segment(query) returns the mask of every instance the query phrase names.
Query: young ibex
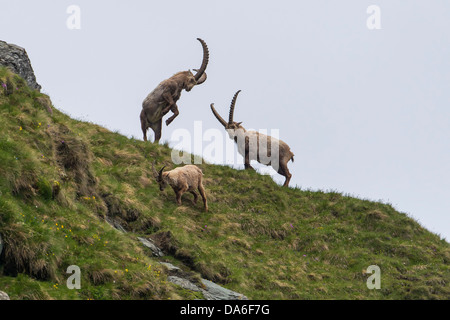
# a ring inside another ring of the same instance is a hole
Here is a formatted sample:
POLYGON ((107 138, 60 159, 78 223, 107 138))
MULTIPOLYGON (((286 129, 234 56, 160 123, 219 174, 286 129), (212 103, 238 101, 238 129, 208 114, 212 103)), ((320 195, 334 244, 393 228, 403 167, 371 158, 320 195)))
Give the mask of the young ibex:
POLYGON ((244 163, 246 169, 253 169, 250 163, 251 160, 255 160, 263 164, 272 166, 278 173, 286 178, 284 186, 288 186, 292 176, 289 171, 287 164, 290 160, 294 161, 294 155, 287 144, 281 140, 266 135, 255 131, 248 131, 240 124, 243 122, 234 122, 233 117, 236 100, 240 90, 235 93, 231 103, 228 123, 223 119, 214 108, 214 104, 211 104, 211 109, 216 118, 224 127, 228 133, 230 138, 234 140, 237 143, 238 151, 245 159, 244 163))
POLYGON ((161 82, 146 98, 143 102, 143 108, 140 115, 141 126, 144 141, 147 141, 147 131, 149 127, 155 132, 155 138, 154 142, 157 144, 161 137, 162 123, 162 118, 170 111, 174 112, 172 116, 166 120, 166 125, 168 125, 179 115, 178 107, 176 103, 180 98, 182 90, 184 89, 189 92, 195 85, 203 84, 207 77, 205 72, 209 59, 209 51, 205 42, 201 39, 197 38, 200 42, 203 48, 203 60, 200 69, 194 69, 196 72, 195 76, 190 70, 176 73, 170 78, 161 82))
POLYGON ((189 192, 194 195, 194 199, 193 203, 196 204, 198 199, 198 195, 196 189, 199 191, 204 203, 205 211, 208 211, 207 200, 205 190, 202 183, 203 175, 201 169, 194 165, 187 165, 182 167, 178 167, 170 171, 163 172, 164 166, 158 173, 152 164, 153 175, 158 183, 161 191, 163 191, 167 185, 170 185, 176 194, 176 200, 178 205, 181 205, 181 197, 185 192, 189 192))

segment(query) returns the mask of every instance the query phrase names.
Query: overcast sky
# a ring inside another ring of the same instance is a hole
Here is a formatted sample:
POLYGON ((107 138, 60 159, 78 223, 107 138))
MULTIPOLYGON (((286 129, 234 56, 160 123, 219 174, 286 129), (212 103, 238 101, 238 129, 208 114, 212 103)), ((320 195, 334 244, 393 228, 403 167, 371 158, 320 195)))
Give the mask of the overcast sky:
MULTIPOLYGON (((204 39, 210 50, 207 81, 190 92, 184 92, 178 103, 180 114, 169 127, 163 126, 162 140, 174 144, 170 137, 180 128, 194 132, 194 121, 202 121, 202 130, 223 129, 210 112, 209 103, 214 102, 217 110, 226 116, 231 98, 237 90, 242 89, 235 111, 235 121, 243 121, 245 128, 279 130, 279 137, 290 145, 296 161, 289 164, 293 177, 290 184, 305 189, 335 190, 361 198, 384 201, 413 217, 430 230, 450 240, 450 4, 449 0, 411 1, 354 0, 350 1, 191 1, 102 1, 0 0, 0 39, 24 47, 29 54, 37 79, 56 107, 75 118, 91 121, 126 135, 142 139, 139 118, 143 100, 160 82, 177 72, 200 67, 202 52, 197 36, 204 39), (381 29, 369 30, 367 9, 371 4, 380 7, 381 29), (80 29, 69 30, 67 9, 71 4, 80 7, 80 29)), ((275 180, 280 183, 285 179, 276 175, 275 180)))

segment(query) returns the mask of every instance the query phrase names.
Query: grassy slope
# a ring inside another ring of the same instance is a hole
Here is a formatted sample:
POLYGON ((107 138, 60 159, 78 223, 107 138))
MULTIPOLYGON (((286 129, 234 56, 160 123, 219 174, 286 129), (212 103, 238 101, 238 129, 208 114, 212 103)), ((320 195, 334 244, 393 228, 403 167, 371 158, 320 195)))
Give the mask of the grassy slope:
POLYGON ((124 137, 96 125, 71 119, 55 109, 51 116, 45 107, 49 102, 45 95, 30 91, 20 78, 0 68, 0 83, 9 83, 10 93, 0 87, 0 233, 6 243, 0 262, 0 289, 9 293, 12 299, 164 299, 193 298, 197 297, 167 282, 165 272, 136 240, 136 236, 151 236, 172 254, 164 260, 186 265, 202 276, 255 299, 448 299, 450 295, 449 284, 449 244, 424 228, 409 217, 386 204, 352 198, 337 192, 324 192, 281 188, 268 177, 249 171, 238 171, 225 166, 202 164, 211 212, 203 212, 200 200, 196 207, 191 202, 192 195, 185 194, 182 206, 177 207, 171 188, 160 193, 151 175, 151 160, 172 167, 169 148, 124 137), (79 265, 82 272, 82 290, 68 290, 65 285, 67 265, 79 265), (381 267, 381 290, 367 290, 365 268, 375 264, 381 267), (124 235, 105 222, 105 216, 113 217, 129 231, 124 235))

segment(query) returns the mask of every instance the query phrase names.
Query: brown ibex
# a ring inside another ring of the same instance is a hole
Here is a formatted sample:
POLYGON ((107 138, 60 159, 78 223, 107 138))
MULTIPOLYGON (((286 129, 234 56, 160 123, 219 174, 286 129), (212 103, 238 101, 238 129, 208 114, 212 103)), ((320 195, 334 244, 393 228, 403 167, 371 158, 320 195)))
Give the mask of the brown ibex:
POLYGON ((202 183, 203 175, 201 169, 194 165, 186 165, 182 167, 178 167, 170 171, 163 172, 164 166, 158 173, 152 164, 153 175, 159 185, 161 192, 165 189, 167 185, 170 185, 176 194, 176 200, 178 205, 181 205, 181 197, 185 192, 189 192, 194 195, 194 199, 193 203, 196 204, 198 199, 198 195, 196 191, 197 188, 203 200, 205 211, 208 211, 208 207, 206 193, 202 183))
POLYGON ((233 118, 236 100, 240 90, 235 93, 235 94, 232 100, 229 113, 229 119, 227 123, 214 108, 214 104, 211 104, 211 109, 216 118, 224 127, 228 133, 230 138, 236 142, 238 148, 238 152, 244 157, 244 161, 245 169, 254 169, 250 164, 251 159, 263 164, 272 166, 278 173, 286 178, 284 186, 288 186, 292 176, 289 171, 287 164, 290 160, 294 161, 294 155, 287 144, 281 140, 266 135, 255 131, 248 131, 242 126, 242 122, 234 122, 233 118))
POLYGON ((202 84, 207 78, 205 71, 209 60, 209 51, 205 42, 201 39, 197 38, 200 42, 203 48, 203 60, 200 69, 194 69, 196 72, 195 76, 190 70, 176 73, 171 77, 161 82, 145 99, 142 106, 143 108, 140 115, 141 126, 144 141, 147 141, 147 131, 149 127, 154 131, 155 137, 154 143, 158 143, 161 137, 162 123, 162 118, 170 111, 174 112, 172 116, 166 120, 166 125, 168 125, 179 115, 178 107, 176 103, 180 98, 182 90, 184 89, 188 92, 196 85, 202 84))

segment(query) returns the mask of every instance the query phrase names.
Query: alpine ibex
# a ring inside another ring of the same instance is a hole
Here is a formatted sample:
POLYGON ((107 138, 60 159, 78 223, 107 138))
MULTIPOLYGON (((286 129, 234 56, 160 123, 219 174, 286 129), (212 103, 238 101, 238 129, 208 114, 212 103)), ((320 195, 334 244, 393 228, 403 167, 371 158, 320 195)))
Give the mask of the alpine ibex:
POLYGON ((178 205, 181 205, 181 198, 184 193, 189 192, 194 195, 194 199, 193 203, 196 204, 198 199, 198 195, 196 189, 199 191, 204 203, 205 211, 208 211, 207 200, 205 190, 202 183, 203 175, 201 169, 194 165, 186 165, 182 167, 178 167, 170 171, 163 172, 164 166, 158 173, 152 164, 153 175, 159 185, 161 191, 163 191, 167 185, 170 185, 176 194, 176 200, 178 205))
POLYGON ((242 90, 238 90, 235 94, 232 100, 229 113, 229 119, 227 123, 214 108, 214 104, 211 104, 211 109, 216 118, 224 127, 228 133, 230 138, 236 142, 238 148, 238 152, 244 157, 245 161, 244 160, 245 169, 254 169, 250 164, 251 159, 263 164, 272 166, 278 173, 286 178, 284 186, 288 186, 292 175, 290 173, 287 164, 290 160, 294 161, 294 155, 287 144, 281 140, 266 135, 255 131, 248 131, 242 126, 242 122, 234 122, 233 118, 235 105, 238 94, 242 90))
POLYGON ((146 98, 143 102, 143 108, 140 115, 141 126, 144 141, 147 141, 147 131, 149 127, 155 132, 155 143, 158 143, 161 137, 162 123, 162 118, 170 111, 174 112, 172 116, 166 120, 166 125, 168 125, 179 115, 178 107, 176 103, 180 98, 182 90, 184 89, 188 92, 196 85, 202 84, 207 78, 205 71, 209 60, 209 51, 205 42, 201 39, 197 38, 200 42, 203 48, 203 60, 200 69, 194 69, 196 72, 195 76, 190 70, 176 73, 171 77, 161 82, 146 98))

